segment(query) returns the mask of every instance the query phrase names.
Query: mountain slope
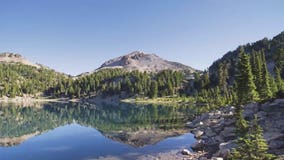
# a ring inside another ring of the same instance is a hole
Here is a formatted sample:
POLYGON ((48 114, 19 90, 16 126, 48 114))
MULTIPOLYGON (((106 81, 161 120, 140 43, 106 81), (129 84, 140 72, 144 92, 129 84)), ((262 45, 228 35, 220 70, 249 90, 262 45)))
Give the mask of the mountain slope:
POLYGON ((247 43, 249 44, 239 46, 238 48, 232 51, 227 52, 223 57, 217 60, 209 67, 210 79, 212 83, 216 85, 218 82, 218 69, 220 65, 226 66, 227 71, 228 70, 230 82, 232 83, 235 75, 235 69, 236 67, 238 54, 240 53, 241 48, 243 48, 245 52, 245 53, 250 54, 257 52, 264 52, 265 54, 265 58, 267 63, 268 69, 271 74, 274 74, 274 68, 277 67, 281 70, 283 75, 283 66, 279 65, 280 64, 284 62, 284 32, 282 32, 271 39, 265 38, 261 40, 257 41, 253 43, 247 43))
POLYGON ((99 69, 112 68, 122 68, 128 71, 131 71, 138 70, 142 72, 146 71, 147 72, 159 72, 163 70, 187 71, 190 73, 194 73, 196 71, 194 68, 181 64, 182 63, 168 61, 161 58, 154 54, 146 54, 142 52, 136 51, 132 52, 132 53, 112 59, 103 63, 99 69))
POLYGON ((8 53, 2 53, 0 56, 0 97, 8 97, 12 98, 16 96, 24 96, 28 95, 33 97, 41 95, 49 90, 53 87, 60 81, 69 77, 64 74, 55 71, 41 65, 32 63, 18 54, 8 53))
POLYGON ((37 68, 41 68, 42 66, 38 64, 35 64, 29 61, 23 57, 19 54, 9 53, 10 52, 6 52, 4 53, 0 53, 0 63, 20 63, 26 65, 33 66, 37 68))

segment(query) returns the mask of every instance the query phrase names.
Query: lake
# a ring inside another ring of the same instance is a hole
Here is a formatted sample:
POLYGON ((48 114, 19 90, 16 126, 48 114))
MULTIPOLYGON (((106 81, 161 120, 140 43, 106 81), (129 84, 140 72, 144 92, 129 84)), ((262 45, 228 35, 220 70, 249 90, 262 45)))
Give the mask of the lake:
POLYGON ((196 141, 193 136, 185 127, 185 122, 193 116, 194 110, 192 106, 181 106, 177 107, 171 106, 145 105, 139 105, 121 104, 116 106, 73 103, 64 104, 60 103, 50 103, 46 104, 25 107, 13 104, 1 104, 0 109, 0 160, 18 160, 22 159, 27 160, 60 160, 64 159, 73 160, 86 160, 115 158, 118 159, 136 159, 142 155, 154 155, 160 152, 165 152, 173 150, 185 148, 190 149, 190 145, 196 141))

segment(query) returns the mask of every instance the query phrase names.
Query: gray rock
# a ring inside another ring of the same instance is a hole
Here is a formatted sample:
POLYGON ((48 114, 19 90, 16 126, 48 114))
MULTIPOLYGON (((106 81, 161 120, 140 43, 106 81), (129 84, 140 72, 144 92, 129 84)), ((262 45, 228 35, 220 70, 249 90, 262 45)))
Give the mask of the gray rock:
POLYGON ((219 135, 214 137, 214 141, 220 143, 220 142, 224 142, 224 138, 221 136, 219 135))
POLYGON ((187 122, 186 125, 186 127, 193 128, 195 128, 195 125, 191 122, 187 122))
POLYGON ((278 103, 284 103, 284 99, 276 99, 275 98, 274 103, 280 104, 278 103))
POLYGON ((212 131, 212 129, 211 128, 207 128, 205 131, 205 135, 209 137, 212 137, 216 135, 216 133, 212 131))
POLYGON ((209 113, 203 113, 200 117, 200 121, 203 121, 209 118, 209 113))
POLYGON ((221 134, 224 138, 228 138, 233 137, 235 136, 235 132, 236 128, 234 127, 225 127, 223 131, 222 130, 221 134))
POLYGON ((260 110, 257 114, 258 121, 259 120, 261 120, 266 118, 267 116, 267 112, 261 111, 260 110))
POLYGON ((202 150, 204 146, 204 142, 201 140, 199 140, 197 141, 191 145, 191 148, 194 150, 202 150))
POLYGON ((220 143, 219 148, 221 150, 229 149, 230 150, 233 148, 237 147, 236 142, 235 144, 233 140, 230 141, 222 143, 220 143))
POLYGON ((209 137, 205 135, 202 135, 200 138, 204 140, 204 139, 208 139, 209 137))
POLYGON ((231 151, 231 149, 237 147, 237 146, 234 142, 233 140, 219 144, 219 151, 214 155, 216 156, 225 158, 229 158, 228 157, 231 151))
POLYGON ((217 133, 219 133, 224 129, 225 125, 225 124, 224 120, 220 120, 218 123, 210 127, 217 133))
POLYGON ((210 159, 215 160, 223 160, 223 158, 221 157, 213 157, 210 159))
POLYGON ((231 118, 229 119, 228 119, 224 122, 225 126, 229 126, 234 124, 235 123, 235 119, 231 118))
POLYGON ((183 149, 181 152, 181 154, 186 155, 191 155, 191 152, 187 149, 183 149))
POLYGON ((193 132, 195 138, 199 138, 205 133, 203 131, 199 130, 193 132))

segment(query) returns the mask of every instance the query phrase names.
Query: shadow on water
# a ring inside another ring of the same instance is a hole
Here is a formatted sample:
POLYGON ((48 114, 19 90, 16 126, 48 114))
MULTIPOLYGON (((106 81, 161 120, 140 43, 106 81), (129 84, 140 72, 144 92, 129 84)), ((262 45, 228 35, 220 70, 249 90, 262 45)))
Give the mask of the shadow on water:
MULTIPOLYGON (((57 146, 57 150, 66 151, 66 153, 57 154, 57 157, 68 158, 63 155, 70 155, 70 151, 67 152, 66 148, 71 148, 75 151, 81 151, 71 158, 72 159, 78 155, 77 160, 87 156, 94 157, 110 155, 127 154, 133 152, 141 154, 150 153, 154 151, 162 151, 176 148, 183 145, 189 146, 195 140, 184 126, 186 121, 194 116, 196 107, 187 105, 181 106, 138 105, 122 104, 116 106, 108 105, 98 105, 87 103, 48 103, 37 107, 25 107, 12 104, 7 105, 1 104, 0 109, 0 147, 0 155, 6 155, 8 159, 16 159, 11 153, 21 155, 20 152, 27 149, 27 145, 31 147, 39 145, 47 146, 51 143, 55 146, 57 146), (87 150, 96 146, 101 150, 89 152, 87 150), (63 147, 57 145, 66 141, 70 141, 63 147), (61 138, 52 141, 52 137, 61 136, 61 138), (77 146, 84 144, 88 145, 82 148, 77 146), (188 139, 186 143, 181 139, 188 139), (34 143, 40 139, 41 141, 36 144, 34 143), (100 144, 96 142, 104 141, 100 144), (102 151, 108 149, 108 152, 102 151), (166 147, 163 143, 167 143, 166 147)), ((29 150, 28 152, 45 155, 53 150, 35 151, 37 150, 29 150)), ((36 158, 43 158, 39 156, 36 158)))

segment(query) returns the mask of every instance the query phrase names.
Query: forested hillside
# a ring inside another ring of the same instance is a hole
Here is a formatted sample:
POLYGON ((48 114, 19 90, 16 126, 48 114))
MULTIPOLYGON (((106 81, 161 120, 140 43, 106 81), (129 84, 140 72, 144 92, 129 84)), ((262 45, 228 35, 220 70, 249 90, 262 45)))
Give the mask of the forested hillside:
POLYGON ((68 78, 69 77, 65 75, 46 68, 39 68, 32 66, 19 63, 0 63, 0 97, 6 96, 12 98, 16 96, 21 96, 25 95, 34 96, 43 96, 42 94, 46 95, 51 93, 46 93, 47 90, 51 87, 55 86, 58 82, 68 78))
MULTIPOLYGON (((210 78, 212 87, 213 86, 217 86, 219 82, 222 77, 219 72, 224 72, 225 77, 226 81, 230 84, 233 84, 233 80, 236 74, 235 70, 237 62, 238 54, 242 51, 243 51, 251 56, 253 56, 259 54, 264 54, 267 64, 269 72, 274 75, 276 69, 280 69, 281 75, 283 75, 283 67, 281 62, 283 62, 284 60, 284 32, 281 33, 270 40, 266 38, 263 39, 253 43, 249 43, 245 45, 239 46, 236 50, 232 51, 230 51, 227 53, 220 59, 214 62, 209 68, 210 78)), ((255 69, 254 65, 252 68, 255 69)))
POLYGON ((66 97, 75 98, 88 97, 98 95, 108 96, 113 95, 118 95, 123 94, 128 97, 136 95, 145 96, 153 98, 159 96, 171 96, 179 93, 183 79, 183 75, 182 72, 169 70, 165 70, 158 73, 149 73, 145 72, 133 71, 129 72, 122 69, 103 69, 88 75, 78 77, 74 80, 68 79, 61 81, 54 87, 50 88, 49 93, 54 93, 54 97, 66 97))

